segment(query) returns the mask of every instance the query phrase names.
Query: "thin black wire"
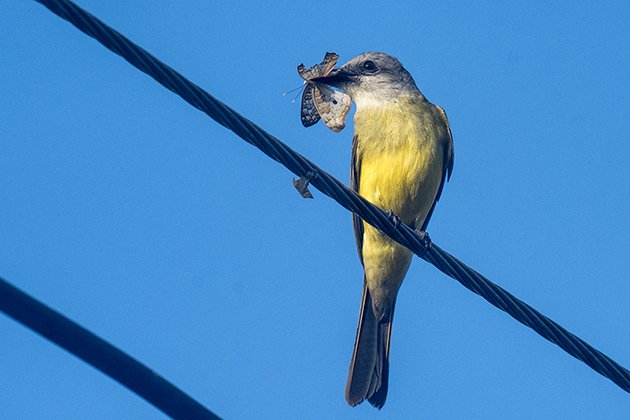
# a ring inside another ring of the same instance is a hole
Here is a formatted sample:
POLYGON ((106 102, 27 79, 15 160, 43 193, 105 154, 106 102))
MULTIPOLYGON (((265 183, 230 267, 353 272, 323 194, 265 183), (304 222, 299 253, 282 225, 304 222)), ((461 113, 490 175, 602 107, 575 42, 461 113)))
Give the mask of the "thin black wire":
POLYGON ((350 190, 339 181, 277 139, 231 109, 171 68, 158 60, 149 53, 68 0, 36 0, 46 6, 54 13, 74 24, 78 29, 91 36, 194 106, 207 114, 220 124, 229 129, 298 176, 305 176, 308 172, 317 174, 310 182, 313 186, 365 220, 439 269, 517 320, 611 380, 624 390, 630 393, 630 372, 619 364, 472 269, 436 245, 427 250, 419 236, 406 225, 397 225, 389 219, 387 214, 350 190))
POLYGON ((159 375, 140 362, 39 301, 31 297, 4 280, 0 278, 0 309, 14 319, 70 352, 119 382, 145 399, 170 417, 178 419, 220 419, 216 415, 159 375))

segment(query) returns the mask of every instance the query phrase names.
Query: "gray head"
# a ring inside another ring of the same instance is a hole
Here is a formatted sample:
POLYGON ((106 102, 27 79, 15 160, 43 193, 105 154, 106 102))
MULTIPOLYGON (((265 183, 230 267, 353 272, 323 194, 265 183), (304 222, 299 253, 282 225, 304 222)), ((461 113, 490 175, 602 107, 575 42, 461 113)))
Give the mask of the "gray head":
POLYGON ((409 73, 396 58, 380 52, 368 52, 359 55, 326 77, 313 79, 312 81, 338 87, 352 97, 358 107, 381 106, 389 102, 394 101, 404 95, 421 95, 413 79, 409 73))

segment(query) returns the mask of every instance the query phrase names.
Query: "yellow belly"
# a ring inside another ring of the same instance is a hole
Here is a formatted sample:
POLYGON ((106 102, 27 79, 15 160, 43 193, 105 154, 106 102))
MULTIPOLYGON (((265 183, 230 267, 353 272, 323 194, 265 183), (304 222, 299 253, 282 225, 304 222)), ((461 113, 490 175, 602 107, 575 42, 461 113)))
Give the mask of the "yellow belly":
MULTIPOLYGON (((402 222, 420 228, 435 200, 443 175, 443 155, 440 143, 440 130, 422 108, 412 101, 404 101, 385 109, 365 109, 355 114, 355 133, 358 137, 357 157, 360 162, 359 194, 386 211, 391 211, 399 216, 402 222)), ((384 311, 391 306, 411 262, 411 252, 383 235, 376 229, 364 223, 363 256, 366 278, 376 307, 382 306, 384 311)))

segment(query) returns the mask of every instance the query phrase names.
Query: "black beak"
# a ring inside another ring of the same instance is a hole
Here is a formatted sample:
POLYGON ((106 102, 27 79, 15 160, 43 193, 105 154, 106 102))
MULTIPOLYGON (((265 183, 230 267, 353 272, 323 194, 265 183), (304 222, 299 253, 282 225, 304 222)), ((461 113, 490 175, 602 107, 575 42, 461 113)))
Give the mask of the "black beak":
POLYGON ((342 87, 342 85, 352 82, 354 78, 354 74, 344 69, 338 69, 332 71, 328 76, 322 77, 314 78, 310 80, 311 82, 320 83, 335 87, 342 87))

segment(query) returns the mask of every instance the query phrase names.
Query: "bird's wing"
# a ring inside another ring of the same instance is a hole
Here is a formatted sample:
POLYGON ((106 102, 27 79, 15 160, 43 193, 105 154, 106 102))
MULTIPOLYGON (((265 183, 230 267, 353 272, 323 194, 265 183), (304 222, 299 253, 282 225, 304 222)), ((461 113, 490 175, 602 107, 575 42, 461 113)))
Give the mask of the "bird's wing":
MULTIPOLYGON (((447 145, 444 152, 445 153, 444 160, 445 164, 444 169, 444 177, 447 181, 450 180, 454 164, 454 147, 452 135, 448 121, 446 113, 442 107, 435 105, 444 123, 447 135, 447 145)), ((439 199, 439 193, 438 196, 439 199)))
POLYGON ((440 199, 443 188, 445 182, 449 180, 452 173, 454 162, 454 148, 452 135, 446 114, 442 107, 435 105, 439 116, 444 126, 445 136, 442 143, 444 148, 443 153, 443 173, 442 178, 436 197, 430 210, 421 227, 421 231, 425 231, 433 212, 437 202, 440 199))
MULTIPOLYGON (((358 156, 357 150, 358 142, 358 136, 354 135, 352 143, 351 161, 350 184, 350 188, 357 193, 359 192, 359 181, 361 166, 361 162, 358 156)), ((362 219, 354 213, 353 215, 353 225, 355 238, 357 249, 361 263, 363 264, 362 250, 364 229, 362 219)))

